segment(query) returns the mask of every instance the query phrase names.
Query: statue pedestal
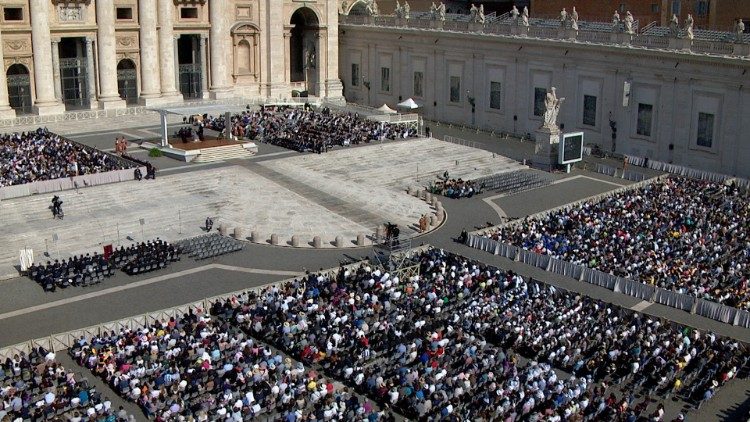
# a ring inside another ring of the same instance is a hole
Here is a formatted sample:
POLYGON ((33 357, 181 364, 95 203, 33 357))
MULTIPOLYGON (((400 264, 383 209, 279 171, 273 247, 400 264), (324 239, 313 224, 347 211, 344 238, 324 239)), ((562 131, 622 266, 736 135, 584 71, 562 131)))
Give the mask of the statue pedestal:
POLYGON ((571 28, 561 27, 558 31, 558 37, 559 39, 568 40, 575 40, 577 36, 578 32, 577 30, 571 28))
POLYGON ((558 150, 561 134, 560 130, 556 128, 541 127, 535 131, 535 153, 532 159, 532 167, 547 171, 551 171, 557 166, 558 158, 558 150))
POLYGON ((395 23, 396 21, 396 26, 401 27, 409 26, 408 25, 408 20, 404 18, 396 18, 395 23))
POLYGON ((444 21, 442 21, 438 19, 439 20, 432 20, 430 23, 430 28, 433 29, 438 29, 442 30, 444 25, 444 21))
POLYGON ((679 50, 690 51, 692 46, 692 40, 685 38, 681 38, 669 37, 669 49, 679 50))
POLYGON ((634 36, 635 35, 624 32, 615 32, 617 33, 612 33, 610 38, 612 42, 617 44, 624 45, 630 45, 634 36))
POLYGON ((735 42, 733 46, 733 55, 738 56, 750 56, 750 44, 744 44, 735 42))

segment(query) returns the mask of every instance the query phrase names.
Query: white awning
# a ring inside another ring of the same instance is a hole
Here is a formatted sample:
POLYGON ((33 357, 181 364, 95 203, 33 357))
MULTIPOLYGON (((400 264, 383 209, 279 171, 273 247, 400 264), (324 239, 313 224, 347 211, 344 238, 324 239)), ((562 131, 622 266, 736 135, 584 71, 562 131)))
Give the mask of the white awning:
POLYGON ((413 110, 421 107, 421 105, 420 105, 411 98, 408 99, 396 105, 398 107, 406 109, 413 110))
POLYGON ((388 114, 396 114, 397 112, 397 111, 390 108, 387 104, 383 104, 380 108, 376 109, 379 111, 388 114))

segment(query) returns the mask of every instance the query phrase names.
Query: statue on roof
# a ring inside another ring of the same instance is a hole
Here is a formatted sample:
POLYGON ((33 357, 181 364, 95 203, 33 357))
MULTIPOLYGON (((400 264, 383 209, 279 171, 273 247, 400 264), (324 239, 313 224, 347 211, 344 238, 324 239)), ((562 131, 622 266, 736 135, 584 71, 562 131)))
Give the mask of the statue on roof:
POLYGON ((688 14, 686 19, 685 21, 685 25, 686 37, 691 40, 694 38, 693 28, 694 24, 694 22, 693 18, 691 14, 688 14))
POLYGON ((676 15, 677 14, 673 14, 669 25, 670 35, 673 37, 677 37, 679 34, 679 21, 676 15))
POLYGON ((735 36, 737 44, 738 43, 742 43, 744 39, 745 24, 741 18, 738 18, 735 23, 734 28, 735 36))
POLYGON ((573 9, 571 13, 569 18, 570 18, 571 29, 576 30, 578 30, 578 22, 579 16, 577 12, 575 7, 573 7, 573 9))
POLYGON ((518 24, 519 20, 519 16, 520 14, 517 8, 514 4, 510 13, 512 19, 516 25, 518 24))
POLYGON ((615 10, 612 19, 612 31, 615 32, 619 32, 621 28, 621 19, 619 14, 617 10, 615 10))
POLYGON ((470 21, 472 22, 476 22, 476 18, 478 13, 478 9, 475 4, 472 3, 471 5, 469 15, 470 13, 470 21))
POLYGON ((437 7, 433 1, 430 7, 430 16, 431 20, 435 20, 437 16, 437 7))
POLYGON ((480 5, 477 17, 477 23, 484 24, 486 19, 483 5, 480 5))
POLYGON ((410 19, 410 6, 407 0, 405 2, 402 9, 403 18, 406 19, 410 19))
POLYGON ((438 7, 437 6, 438 19, 441 21, 445 21, 446 19, 446 7, 444 3, 442 1, 438 7))
POLYGON ((563 8, 560 13, 560 23, 562 27, 565 27, 568 20, 569 19, 568 14, 565 8, 563 8))
POLYGON ((525 5, 523 11, 521 15, 522 21, 522 26, 528 27, 529 25, 529 13, 527 5, 526 7, 525 5))
POLYGON ((628 34, 633 34, 634 32, 633 28, 634 20, 634 19, 630 11, 626 11, 626 16, 624 20, 625 28, 625 32, 628 34))

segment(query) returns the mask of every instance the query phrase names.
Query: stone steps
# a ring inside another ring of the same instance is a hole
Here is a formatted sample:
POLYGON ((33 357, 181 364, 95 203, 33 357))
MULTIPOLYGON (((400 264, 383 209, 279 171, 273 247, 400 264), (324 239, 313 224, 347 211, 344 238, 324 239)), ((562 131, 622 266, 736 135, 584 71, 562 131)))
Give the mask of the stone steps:
POLYGON ((256 154, 250 150, 246 149, 238 143, 237 145, 229 145, 217 147, 202 149, 200 154, 191 162, 196 163, 204 163, 221 161, 225 161, 233 159, 242 159, 251 157, 256 154))

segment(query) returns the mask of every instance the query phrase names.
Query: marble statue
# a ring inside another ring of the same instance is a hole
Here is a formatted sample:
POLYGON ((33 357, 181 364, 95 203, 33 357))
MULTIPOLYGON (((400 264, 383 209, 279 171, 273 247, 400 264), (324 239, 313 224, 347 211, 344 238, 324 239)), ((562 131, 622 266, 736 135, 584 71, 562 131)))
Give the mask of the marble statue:
POLYGON ((575 7, 574 6, 570 15, 571 29, 575 30, 579 30, 578 23, 579 16, 575 7))
POLYGON ((694 38, 693 28, 694 24, 694 22, 693 18, 691 14, 688 14, 686 19, 685 21, 685 25, 686 37, 691 40, 694 38))
POLYGON ((516 25, 518 24, 519 20, 519 16, 520 14, 516 6, 514 4, 510 13, 512 19, 516 25))
POLYGON ((530 24, 529 23, 530 14, 529 16, 529 11, 527 6, 524 6, 524 7, 521 14, 521 22, 522 26, 526 26, 527 28, 530 24))
POLYGON ((679 21, 675 13, 672 17, 669 25, 670 35, 673 37, 677 37, 679 34, 679 21))
POLYGON ((477 15, 478 13, 478 9, 475 4, 472 3, 471 5, 470 12, 470 21, 472 22, 476 22, 477 15))
POLYGON ((626 16, 624 20, 625 26, 625 32, 628 34, 633 34, 634 32, 633 28, 634 20, 634 19, 630 11, 626 11, 626 16))
POLYGON ((736 41, 738 43, 742 43, 744 39, 743 35, 745 30, 745 25, 742 19, 738 18, 735 23, 734 29, 736 41))
POLYGON ((340 13, 344 15, 347 15, 348 13, 348 2, 347 0, 343 0, 341 3, 341 9, 340 13))
POLYGON ((403 17, 405 19, 410 19, 410 6, 407 0, 405 2, 402 9, 403 17))
POLYGON ((568 20, 568 13, 567 13, 565 8, 564 7, 560 13, 560 20, 561 26, 565 27, 568 20))
POLYGON ((433 20, 435 20, 437 16, 437 8, 434 2, 433 1, 430 7, 430 18, 433 20))
POLYGON ((370 2, 367 7, 368 14, 372 16, 378 16, 379 14, 379 9, 376 0, 370 0, 370 2))
POLYGON ((441 21, 445 21, 446 19, 446 8, 445 4, 441 2, 439 6, 437 8, 438 15, 438 19, 441 21))
POLYGON ((486 19, 485 16, 484 9, 483 5, 480 5, 479 10, 477 16, 477 23, 484 24, 486 19))
POLYGON ((565 100, 565 98, 558 98, 556 94, 556 87, 551 87, 550 91, 546 95, 545 101, 544 105, 545 105, 544 121, 542 127, 552 130, 559 130, 557 119, 561 105, 565 100))
POLYGON ((403 13, 403 9, 398 0, 397 0, 394 12, 395 17, 398 18, 402 18, 403 13))
POLYGON ((615 10, 615 11, 612 18, 612 31, 615 32, 619 32, 621 28, 621 19, 619 14, 617 10, 615 10))

